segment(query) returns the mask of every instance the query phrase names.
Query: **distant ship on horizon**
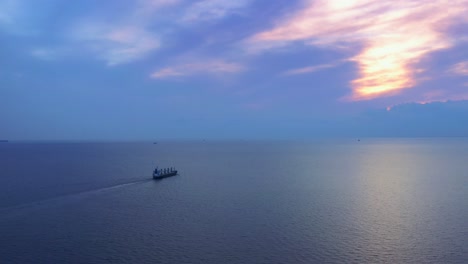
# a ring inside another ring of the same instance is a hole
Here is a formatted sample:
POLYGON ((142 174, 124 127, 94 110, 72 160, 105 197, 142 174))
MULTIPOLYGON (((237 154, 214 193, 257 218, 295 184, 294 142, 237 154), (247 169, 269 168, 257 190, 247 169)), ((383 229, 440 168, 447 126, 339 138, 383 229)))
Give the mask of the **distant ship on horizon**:
POLYGON ((6 140, 0 140, 0 143, 8 143, 10 141, 6 140))

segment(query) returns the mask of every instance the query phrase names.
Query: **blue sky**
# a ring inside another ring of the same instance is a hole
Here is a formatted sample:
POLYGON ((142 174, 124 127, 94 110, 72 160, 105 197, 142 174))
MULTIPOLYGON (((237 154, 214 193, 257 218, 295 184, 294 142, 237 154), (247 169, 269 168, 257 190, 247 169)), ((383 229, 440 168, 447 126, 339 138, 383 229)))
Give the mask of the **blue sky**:
POLYGON ((147 140, 173 138, 311 138, 321 136, 466 136, 468 132, 468 15, 468 0, 405 1, 237 0, 138 0, 130 1, 0 0, 0 138, 42 140, 147 140))

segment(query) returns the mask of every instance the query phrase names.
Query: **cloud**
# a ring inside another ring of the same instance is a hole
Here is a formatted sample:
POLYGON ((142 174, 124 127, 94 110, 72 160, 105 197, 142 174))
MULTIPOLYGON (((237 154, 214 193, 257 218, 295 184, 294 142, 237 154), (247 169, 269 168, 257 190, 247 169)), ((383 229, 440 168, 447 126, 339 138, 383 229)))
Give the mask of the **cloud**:
POLYGON ((133 6, 129 7, 129 11, 109 22, 103 22, 104 20, 97 18, 93 18, 82 21, 76 25, 71 30, 72 39, 79 42, 92 51, 101 59, 107 62, 109 66, 124 64, 138 60, 155 51, 161 47, 161 40, 159 35, 154 32, 154 25, 153 25, 155 14, 159 12, 164 8, 172 7, 180 3, 180 0, 140 0, 133 6))
POLYGON ((31 51, 31 55, 39 59, 49 61, 54 60, 58 58, 60 52, 57 50, 52 49, 48 48, 36 48, 31 51))
POLYGON ((160 42, 158 37, 154 33, 150 32, 143 28, 134 26, 118 26, 96 23, 88 23, 79 26, 73 33, 74 40, 82 42, 86 47, 98 54, 98 57, 106 61, 109 66, 131 62, 141 58, 160 47, 160 42))
POLYGON ((7 25, 13 23, 13 14, 16 13, 17 9, 17 3, 14 1, 10 0, 0 1, 0 24, 7 25))
POLYGON ((460 62, 452 66, 452 67, 450 70, 451 73, 457 75, 462 75, 467 76, 468 74, 468 61, 462 61, 464 62, 460 62))
POLYGON ((164 68, 157 71, 152 74, 151 75, 152 78, 161 79, 173 77, 178 76, 182 76, 185 74, 177 67, 173 68, 167 67, 169 68, 164 68))
MULTIPOLYGON (((64 15, 60 17, 61 21, 52 27, 53 31, 47 28, 54 11, 59 7, 61 0, 45 0, 38 4, 31 0, 0 0, 0 30, 4 30, 10 34, 23 34, 33 32, 54 41, 53 48, 29 48, 26 52, 36 58, 46 60, 64 58, 86 53, 91 54, 111 66, 121 65, 143 59, 159 50, 165 42, 163 38, 170 34, 185 34, 177 30, 181 24, 191 24, 217 20, 240 12, 251 0, 228 1, 224 0, 205 0, 197 1, 175 0, 148 0, 122 1, 118 3, 116 8, 108 7, 106 3, 90 4, 77 4, 88 12, 77 14, 75 10, 70 14, 68 9, 63 10, 64 15)), ((33 47, 42 45, 44 43, 32 43, 33 47)))
POLYGON ((142 22, 142 24, 149 24, 156 16, 160 18, 162 13, 157 13, 164 9, 171 8, 169 7, 174 7, 182 3, 182 0, 139 0, 134 10, 130 10, 129 16, 133 21, 138 20, 142 22))
POLYGON ((314 72, 326 69, 335 67, 341 63, 328 63, 330 64, 325 64, 317 65, 306 67, 289 70, 284 72, 282 75, 288 76, 293 75, 305 74, 314 72))
POLYGON ((151 74, 150 78, 161 79, 165 79, 180 76, 186 76, 198 74, 211 73, 211 74, 218 73, 236 73, 240 72, 244 70, 243 66, 237 63, 227 62, 220 60, 210 60, 212 61, 179 64, 175 66, 163 68, 158 70, 151 74))
MULTIPOLYGON (((40 15, 36 15, 38 11, 32 8, 30 2, 22 0, 0 0, 0 30, 11 34, 23 36, 34 35, 38 32, 36 23, 34 23, 38 21, 29 21, 33 18, 33 20, 37 20, 40 15)), ((47 9, 47 5, 44 5, 44 8, 47 9)))
POLYGON ((155 9, 159 9, 165 7, 178 4, 182 1, 180 0, 142 0, 141 3, 145 8, 155 9))
POLYGON ((246 5, 250 3, 250 0, 235 0, 237 1, 229 0, 202 0, 204 1, 197 2, 192 5, 185 10, 185 14, 180 21, 187 23, 192 23, 195 21, 202 21, 215 20, 220 19, 229 15, 235 14, 240 12, 246 5))
MULTIPOLYGON (((85 43, 87 47, 93 51, 102 59, 106 61, 108 65, 117 65, 131 62, 143 58, 147 55, 159 49, 163 43, 162 39, 163 32, 169 31, 170 27, 178 23, 189 23, 191 24, 204 21, 220 19, 229 15, 239 12, 250 0, 231 1, 221 0, 206 0, 200 1, 190 4, 181 0, 139 0, 133 7, 129 7, 129 11, 111 23, 98 19, 90 19, 77 26, 73 32, 74 38, 85 43)), ((171 74, 169 70, 166 74, 171 75, 177 75, 174 70, 171 74)))
POLYGON ((353 92, 350 98, 354 100, 370 99, 394 94, 415 86, 418 82, 415 76, 425 71, 417 65, 429 54, 443 49, 447 49, 453 46, 454 41, 448 30, 452 26, 468 22, 468 0, 448 1, 443 0, 427 1, 421 0, 389 2, 366 0, 347 1, 335 0, 318 0, 316 1, 306 1, 304 8, 291 17, 281 21, 273 29, 258 33, 250 38, 247 42, 248 46, 274 47, 275 42, 283 45, 301 42, 311 45, 332 48, 347 46, 362 48, 351 60, 358 64, 359 76, 351 82, 353 92))
MULTIPOLYGON (((387 111, 375 112, 365 118, 360 120, 367 120, 367 122, 359 124, 363 128, 361 133, 369 133, 373 136, 434 136, 466 136, 468 117, 466 114, 468 110, 468 101, 464 100, 456 101, 440 102, 406 103, 387 108, 387 111)), ((356 120, 356 123, 360 121, 356 120)))

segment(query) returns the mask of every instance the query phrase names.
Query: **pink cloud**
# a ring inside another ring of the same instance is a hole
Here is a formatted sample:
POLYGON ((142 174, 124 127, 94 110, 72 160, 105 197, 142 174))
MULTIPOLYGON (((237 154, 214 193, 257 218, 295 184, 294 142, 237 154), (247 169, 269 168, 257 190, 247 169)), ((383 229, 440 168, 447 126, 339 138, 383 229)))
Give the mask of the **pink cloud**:
POLYGON ((244 70, 243 66, 237 63, 231 63, 220 60, 212 60, 212 61, 192 63, 186 63, 160 69, 151 74, 151 77, 157 79, 162 79, 174 77, 179 76, 185 76, 197 74, 210 73, 235 73, 240 72, 244 70))
POLYGON ((303 9, 291 17, 279 22, 273 29, 259 33, 249 39, 248 45, 267 47, 279 43, 283 45, 299 41, 312 45, 334 48, 338 46, 359 46, 363 48, 351 59, 357 64, 359 71, 359 76, 350 82, 353 92, 349 99, 356 100, 370 99, 398 93, 406 89, 414 87, 418 82, 414 75, 425 71, 417 66, 425 57, 434 52, 452 47, 454 36, 450 36, 447 30, 451 25, 468 23, 468 0, 448 1, 441 0, 429 1, 420 0, 406 1, 387 1, 358 0, 352 1, 330 0, 318 0, 316 1, 306 1, 303 9))
POLYGON ((450 70, 451 73, 457 75, 468 75, 468 61, 462 61, 464 62, 460 62, 452 66, 452 68, 450 70))

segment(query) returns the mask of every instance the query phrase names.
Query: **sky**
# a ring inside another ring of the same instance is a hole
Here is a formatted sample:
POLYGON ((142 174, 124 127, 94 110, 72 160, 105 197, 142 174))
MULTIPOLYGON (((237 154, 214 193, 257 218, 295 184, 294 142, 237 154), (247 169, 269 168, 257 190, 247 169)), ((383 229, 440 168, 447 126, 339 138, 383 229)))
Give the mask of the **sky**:
POLYGON ((318 137, 399 137, 468 136, 468 0, 409 0, 405 1, 337 0, 130 0, 97 1, 93 0, 0 0, 0 139, 21 140, 146 140, 169 139, 306 139, 318 137))

